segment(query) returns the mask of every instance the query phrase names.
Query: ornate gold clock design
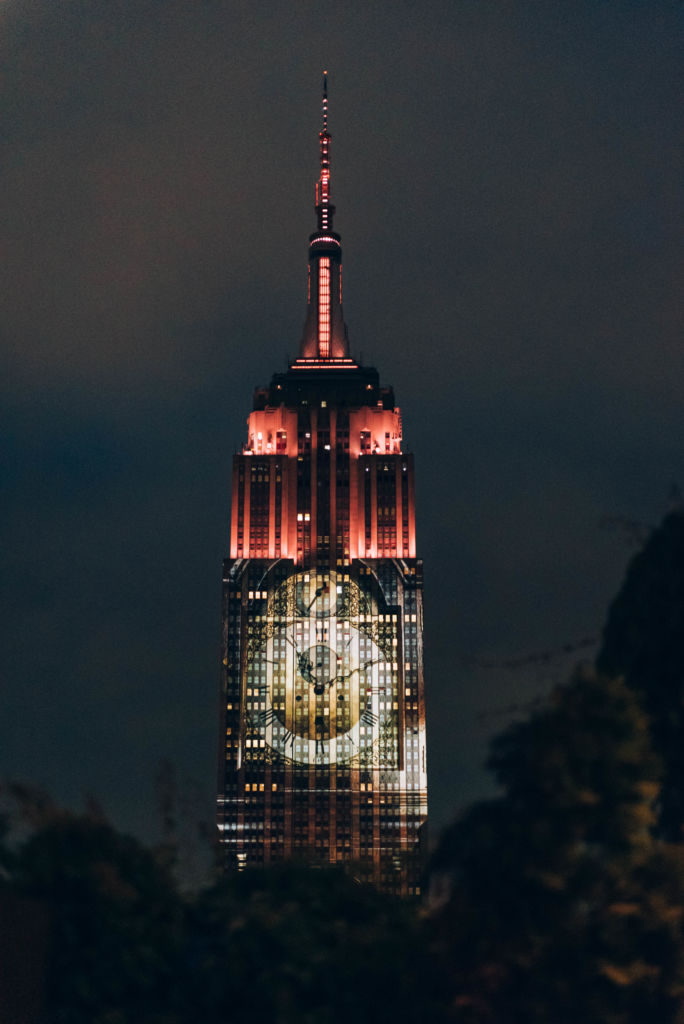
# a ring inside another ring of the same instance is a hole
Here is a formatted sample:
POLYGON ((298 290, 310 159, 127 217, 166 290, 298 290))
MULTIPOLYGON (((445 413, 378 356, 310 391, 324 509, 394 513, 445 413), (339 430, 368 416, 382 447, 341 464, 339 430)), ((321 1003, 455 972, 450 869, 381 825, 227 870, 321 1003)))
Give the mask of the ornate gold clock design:
POLYGON ((396 627, 388 621, 381 630, 375 604, 354 580, 331 571, 297 573, 281 584, 269 600, 266 615, 255 621, 248 639, 245 672, 245 760, 280 760, 303 765, 394 763, 397 759, 398 684, 396 627))

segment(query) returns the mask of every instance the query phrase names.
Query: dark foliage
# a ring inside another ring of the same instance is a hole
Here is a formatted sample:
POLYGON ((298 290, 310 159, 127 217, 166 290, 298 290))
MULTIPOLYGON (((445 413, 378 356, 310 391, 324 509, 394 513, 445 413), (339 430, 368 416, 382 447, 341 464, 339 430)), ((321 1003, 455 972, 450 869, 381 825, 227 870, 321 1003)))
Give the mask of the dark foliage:
POLYGON ((638 693, 649 716, 654 747, 663 760, 664 772, 658 820, 658 834, 670 841, 682 841, 684 824, 684 512, 679 510, 669 514, 629 565, 623 586, 610 607, 597 660, 597 669, 608 674, 624 676, 627 685, 638 693))
POLYGON ((237 1022, 277 1022, 284 1024, 335 1024, 339 1022, 390 1022, 419 1020, 431 1004, 430 985, 424 987, 431 969, 420 940, 419 923, 414 906, 383 896, 340 870, 313 868, 292 863, 231 876, 200 896, 189 913, 193 987, 190 998, 204 1024, 218 1024, 229 1018, 237 1022))
POLYGON ((50 951, 46 991, 49 1024, 126 1024, 135 1020, 143 1024, 170 1024, 177 1020, 172 1011, 176 1000, 177 966, 181 941, 182 906, 171 878, 150 852, 133 839, 118 833, 108 824, 87 816, 79 817, 61 813, 35 832, 16 857, 14 878, 17 891, 43 904, 50 920, 50 951))
POLYGON ((74 816, 14 787, 30 835, 18 844, 0 835, 0 864, 5 894, 38 908, 49 926, 45 988, 46 1012, 35 1024, 339 1024, 398 1024, 426 1020, 436 1024, 681 1024, 684 1020, 684 844, 666 844, 653 836, 654 806, 659 790, 659 762, 651 750, 647 718, 634 691, 620 681, 581 671, 527 720, 511 726, 493 742, 489 764, 502 788, 501 797, 476 804, 446 832, 430 866, 430 899, 423 907, 384 896, 340 870, 290 863, 231 875, 193 896, 181 894, 169 869, 168 849, 154 853, 115 831, 97 812, 74 816))
POLYGON ((421 938, 421 924, 414 905, 384 896, 339 870, 314 868, 294 863, 232 875, 195 896, 180 895, 169 871, 166 848, 157 856, 93 815, 75 816, 46 805, 38 810, 32 802, 30 838, 16 848, 0 843, 8 893, 40 908, 48 923, 47 975, 44 980, 45 1015, 31 1018, 44 1024, 213 1024, 249 1022, 331 1024, 417 1020, 431 1005, 430 967, 421 938))
POLYGON ((450 983, 448 998, 453 1020, 481 1024, 640 1024, 647 1021, 674 1024, 680 1011, 683 958, 681 927, 684 898, 684 860, 681 849, 664 847, 652 840, 653 802, 657 794, 657 762, 650 751, 647 723, 634 694, 619 682, 579 672, 570 684, 555 691, 550 706, 523 723, 510 727, 493 745, 490 763, 505 792, 501 798, 476 805, 446 833, 432 863, 433 891, 441 904, 434 912, 431 941, 450 983))

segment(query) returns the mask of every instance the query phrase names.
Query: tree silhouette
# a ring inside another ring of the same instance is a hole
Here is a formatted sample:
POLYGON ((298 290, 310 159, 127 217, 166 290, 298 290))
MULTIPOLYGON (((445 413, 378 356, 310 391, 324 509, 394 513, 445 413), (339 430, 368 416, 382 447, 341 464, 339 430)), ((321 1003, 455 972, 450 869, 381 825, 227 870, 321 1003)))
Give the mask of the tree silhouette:
POLYGON ((432 862, 433 948, 448 982, 447 1000, 453 1020, 470 1024, 576 1024, 636 1024, 645 1021, 673 1022, 677 1015, 683 959, 681 919, 684 896, 684 850, 655 844, 651 834, 653 801, 658 791, 658 762, 651 752, 647 722, 634 693, 621 683, 583 671, 554 692, 548 706, 523 723, 513 725, 494 741, 489 763, 503 789, 502 797, 477 804, 445 834, 432 862))
POLYGON ((173 883, 165 868, 135 840, 119 833, 104 821, 63 812, 52 812, 48 821, 34 832, 13 857, 12 880, 14 891, 39 903, 47 912, 50 922, 49 956, 46 983, 47 1021, 52 1024, 174 1024, 181 1019, 175 1013, 181 936, 182 908, 173 883))
POLYGON ((433 989, 427 983, 432 970, 413 905, 385 896, 357 882, 341 869, 317 868, 292 862, 234 874, 201 895, 190 911, 190 935, 193 985, 190 991, 191 1003, 203 1024, 219 1024, 225 1020, 248 1024, 256 1021, 283 1024, 340 1024, 348 1022, 391 1024, 430 1018, 433 989))
POLYGON ((677 509, 668 515, 629 564, 624 582, 609 610, 596 663, 600 672, 624 676, 627 685, 637 692, 650 718, 653 746, 663 760, 664 772, 657 827, 659 835, 670 841, 682 841, 684 824, 684 511, 677 509))

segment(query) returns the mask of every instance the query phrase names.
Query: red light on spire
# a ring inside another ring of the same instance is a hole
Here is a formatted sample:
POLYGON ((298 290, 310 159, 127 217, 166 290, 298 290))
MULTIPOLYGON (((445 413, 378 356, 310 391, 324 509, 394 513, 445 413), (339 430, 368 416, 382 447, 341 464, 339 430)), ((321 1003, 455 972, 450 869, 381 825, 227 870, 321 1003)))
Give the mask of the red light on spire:
POLYGON ((323 72, 322 107, 322 127, 319 134, 320 148, 320 177, 316 187, 316 209, 318 216, 318 225, 319 231, 324 232, 332 229, 332 216, 334 209, 330 202, 330 144, 331 138, 328 128, 328 106, 327 83, 327 71, 323 72))
POLYGON ((331 137, 328 127, 328 104, 327 71, 323 71, 322 87, 322 119, 319 130, 320 173, 315 188, 315 208, 318 228, 309 237, 309 265, 310 283, 307 295, 308 308, 300 350, 301 359, 307 360, 307 366, 324 365, 329 361, 336 360, 343 366, 349 358, 349 348, 341 304, 341 248, 340 237, 333 229, 334 206, 331 200, 331 137))

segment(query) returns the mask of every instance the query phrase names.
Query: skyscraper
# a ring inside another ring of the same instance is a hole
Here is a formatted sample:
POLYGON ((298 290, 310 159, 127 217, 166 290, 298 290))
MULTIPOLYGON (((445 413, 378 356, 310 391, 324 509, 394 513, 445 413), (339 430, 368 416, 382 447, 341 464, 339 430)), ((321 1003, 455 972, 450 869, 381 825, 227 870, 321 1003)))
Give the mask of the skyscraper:
POLYGON ((334 207, 331 202, 327 86, 324 76, 319 179, 316 186, 317 229, 309 240, 307 314, 298 358, 267 387, 256 389, 243 452, 234 457, 230 551, 223 573, 223 675, 219 769, 218 824, 227 865, 239 867, 296 858, 325 863, 348 862, 357 875, 390 892, 412 895, 418 892, 422 844, 427 815, 426 749, 422 635, 422 563, 416 557, 413 458, 402 450, 402 421, 391 387, 380 387, 378 372, 352 359, 341 304, 341 238, 333 229, 334 207))

